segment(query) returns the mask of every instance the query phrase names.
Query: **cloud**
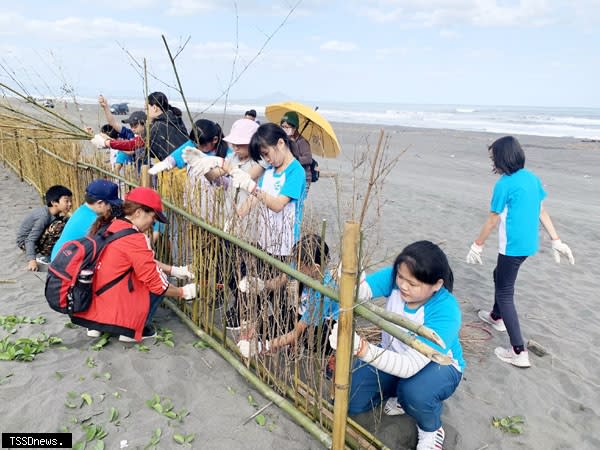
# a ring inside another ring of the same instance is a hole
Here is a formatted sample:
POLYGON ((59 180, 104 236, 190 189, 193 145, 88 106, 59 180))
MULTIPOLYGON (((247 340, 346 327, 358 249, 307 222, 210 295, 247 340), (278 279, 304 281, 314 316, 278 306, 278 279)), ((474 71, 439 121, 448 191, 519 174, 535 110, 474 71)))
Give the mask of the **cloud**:
POLYGON ((544 26, 554 23, 559 20, 558 11, 558 2, 549 0, 516 0, 512 1, 484 0, 368 0, 366 6, 358 6, 356 10, 358 14, 363 15, 376 22, 399 22, 407 26, 441 27, 445 26, 468 25, 480 27, 544 26))
POLYGON ((99 17, 90 19, 72 16, 54 20, 46 20, 32 19, 16 14, 0 15, 0 29, 4 30, 4 34, 41 38, 48 45, 53 40, 64 40, 80 42, 98 39, 112 38, 153 38, 161 35, 161 29, 144 25, 134 22, 116 20, 112 18, 99 17))
POLYGON ((441 29, 439 33, 440 37, 441 37, 445 39, 455 39, 459 37, 460 37, 460 33, 454 30, 445 29, 441 29))
POLYGON ((167 11, 167 15, 174 16, 187 16, 200 14, 214 11, 215 10, 220 9, 218 2, 210 0, 171 0, 167 11))
POLYGON ((343 41, 331 40, 324 43, 320 46, 320 49, 323 50, 341 52, 348 52, 356 50, 358 48, 357 45, 351 42, 343 41))

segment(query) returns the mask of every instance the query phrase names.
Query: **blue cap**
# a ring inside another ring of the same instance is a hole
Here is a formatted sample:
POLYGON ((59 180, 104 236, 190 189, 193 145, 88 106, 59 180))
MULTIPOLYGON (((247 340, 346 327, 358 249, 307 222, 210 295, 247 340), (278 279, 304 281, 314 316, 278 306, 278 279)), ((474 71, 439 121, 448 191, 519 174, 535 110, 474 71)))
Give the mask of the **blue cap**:
POLYGON ((119 197, 118 193, 119 189, 117 184, 104 179, 100 179, 92 181, 87 187, 86 190, 86 194, 99 200, 104 201, 112 205, 118 206, 122 206, 122 201, 119 197))

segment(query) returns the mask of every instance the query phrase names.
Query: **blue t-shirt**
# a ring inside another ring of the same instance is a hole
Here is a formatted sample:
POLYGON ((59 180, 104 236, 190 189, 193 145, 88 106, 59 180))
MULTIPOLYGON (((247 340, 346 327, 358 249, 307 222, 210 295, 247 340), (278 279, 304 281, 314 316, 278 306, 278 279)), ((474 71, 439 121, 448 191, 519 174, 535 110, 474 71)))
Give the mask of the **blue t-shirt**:
MULTIPOLYGON (((388 297, 385 309, 431 329, 439 335, 446 345, 445 350, 436 344, 401 327, 397 328, 414 335, 418 339, 443 354, 450 356, 454 361, 453 365, 460 371, 464 371, 465 363, 462 354, 462 349, 459 339, 459 334, 461 326, 461 312, 456 298, 444 287, 440 288, 427 302, 415 309, 411 309, 404 301, 393 277, 393 267, 387 267, 367 276, 366 281, 371 289, 374 297, 388 297)), ((409 347, 383 330, 381 347, 400 353, 406 351, 409 347)))
MULTIPOLYGON (((325 319, 332 319, 337 321, 339 312, 339 304, 335 301, 326 296, 324 296, 319 292, 311 288, 305 287, 301 294, 299 313, 301 314, 300 320, 309 325, 317 326, 325 319), (321 316, 321 303, 323 312, 321 316)), ((324 276, 323 284, 333 289, 337 289, 329 272, 324 276)))
POLYGON ((86 236, 91 226, 97 220, 97 214, 84 202, 73 214, 66 224, 62 232, 60 237, 56 242, 51 253, 51 260, 53 260, 64 244, 69 241, 81 238, 86 236))
MULTIPOLYGON (((118 151, 116 155, 115 163, 124 165, 125 164, 131 164, 134 160, 134 156, 129 154, 122 151, 118 151)), ((119 138, 125 140, 129 140, 135 138, 135 133, 131 129, 126 127, 122 127, 119 133, 119 138)))
POLYGON ((293 246, 299 239, 302 219, 305 188, 306 182, 304 169, 295 158, 281 173, 277 173, 274 168, 268 168, 258 182, 258 186, 267 193, 274 196, 286 196, 291 199, 279 213, 268 209, 265 205, 261 204, 264 209, 259 216, 263 221, 258 225, 259 235, 259 244, 264 250, 273 255, 290 255, 293 246))
POLYGON ((494 188, 490 207, 490 211, 500 215, 499 234, 499 253, 508 256, 531 256, 537 252, 539 245, 539 219, 541 208, 541 204, 546 195, 539 178, 534 174, 526 169, 521 169, 510 175, 503 174, 496 183, 494 188))

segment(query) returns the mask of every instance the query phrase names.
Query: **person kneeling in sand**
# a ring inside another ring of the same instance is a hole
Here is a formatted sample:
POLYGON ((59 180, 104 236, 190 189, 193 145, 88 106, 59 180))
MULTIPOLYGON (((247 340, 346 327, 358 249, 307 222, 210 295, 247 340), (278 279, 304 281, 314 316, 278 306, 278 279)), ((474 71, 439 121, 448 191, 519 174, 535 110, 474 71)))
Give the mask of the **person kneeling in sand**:
POLYGON ((103 251, 98 260, 93 280, 94 295, 89 310, 71 315, 72 322, 88 328, 88 337, 98 337, 103 332, 120 335, 119 341, 132 342, 156 336, 156 332, 150 323, 163 297, 168 296, 189 299, 196 298, 197 287, 192 283, 179 288, 169 283, 166 273, 179 279, 194 278, 187 266, 170 266, 155 260, 154 254, 144 233, 150 230, 155 220, 166 224, 167 220, 163 213, 161 198, 157 192, 149 188, 139 187, 127 193, 122 208, 122 216, 116 218, 103 216, 98 218, 90 230, 91 236, 107 225, 106 233, 112 233, 128 228, 133 228, 140 232, 125 236, 109 244, 103 251), (98 286, 104 286, 125 273, 129 273, 108 290, 98 295, 96 291, 98 286))
MULTIPOLYGON (((443 402, 453 394, 461 380, 465 364, 459 339, 459 332, 461 325, 461 314, 459 305, 452 293, 453 285, 453 275, 446 256, 438 246, 428 241, 418 241, 404 248, 391 267, 385 268, 367 276, 359 283, 359 301, 383 296, 388 298, 385 309, 428 327, 439 335, 445 344, 445 348, 416 335, 417 340, 422 341, 436 350, 452 358, 452 364, 444 366, 432 361, 383 330, 380 346, 371 344, 354 332, 353 353, 357 358, 354 362, 349 399, 349 414, 353 415, 369 411, 387 399, 383 412, 388 415, 408 414, 417 422, 418 439, 417 450, 442 450, 445 434, 441 421, 443 402)), ((337 349, 338 331, 336 323, 329 338, 332 349, 337 349)))
POLYGON ((72 206, 72 192, 64 186, 60 185, 56 185, 51 187, 46 191, 45 196, 46 205, 35 209, 28 214, 21 224, 17 232, 16 242, 18 247, 26 252, 26 256, 28 260, 27 270, 32 271, 38 271, 38 262, 36 258, 38 253, 44 258, 50 257, 50 251, 54 245, 65 225, 66 215, 70 210, 72 206))
MULTIPOLYGON (((324 353, 331 353, 327 338, 331 329, 332 323, 338 319, 339 307, 338 303, 307 286, 301 284, 297 287, 300 294, 300 301, 298 307, 298 319, 293 329, 289 332, 273 338, 264 342, 254 342, 256 339, 242 339, 237 344, 241 354, 246 358, 253 356, 256 352, 273 353, 286 346, 295 345, 307 334, 307 340, 310 348, 314 350, 321 348, 324 353), (315 341, 317 335, 316 331, 319 326, 323 327, 321 343, 315 341)), ((302 237, 294 247, 293 251, 294 259, 298 264, 297 269, 304 274, 316 280, 323 280, 323 284, 334 288, 334 281, 331 273, 327 268, 329 253, 329 247, 316 234, 310 234, 302 237)), ((238 288, 243 292, 247 292, 251 284, 254 290, 288 282, 288 278, 285 274, 265 282, 258 279, 248 280, 248 278, 242 279, 238 288)))

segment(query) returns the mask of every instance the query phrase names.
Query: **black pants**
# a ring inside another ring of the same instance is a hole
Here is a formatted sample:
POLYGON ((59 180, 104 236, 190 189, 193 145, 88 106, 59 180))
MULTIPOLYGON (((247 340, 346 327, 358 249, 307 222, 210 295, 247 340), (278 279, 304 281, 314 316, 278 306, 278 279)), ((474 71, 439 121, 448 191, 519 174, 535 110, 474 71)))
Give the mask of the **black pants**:
POLYGON ((494 316, 503 318, 510 340, 511 346, 523 346, 524 344, 514 300, 514 288, 519 269, 522 263, 526 260, 527 256, 509 256, 498 254, 497 265, 493 272, 493 276, 495 288, 495 299, 493 309, 494 316))

